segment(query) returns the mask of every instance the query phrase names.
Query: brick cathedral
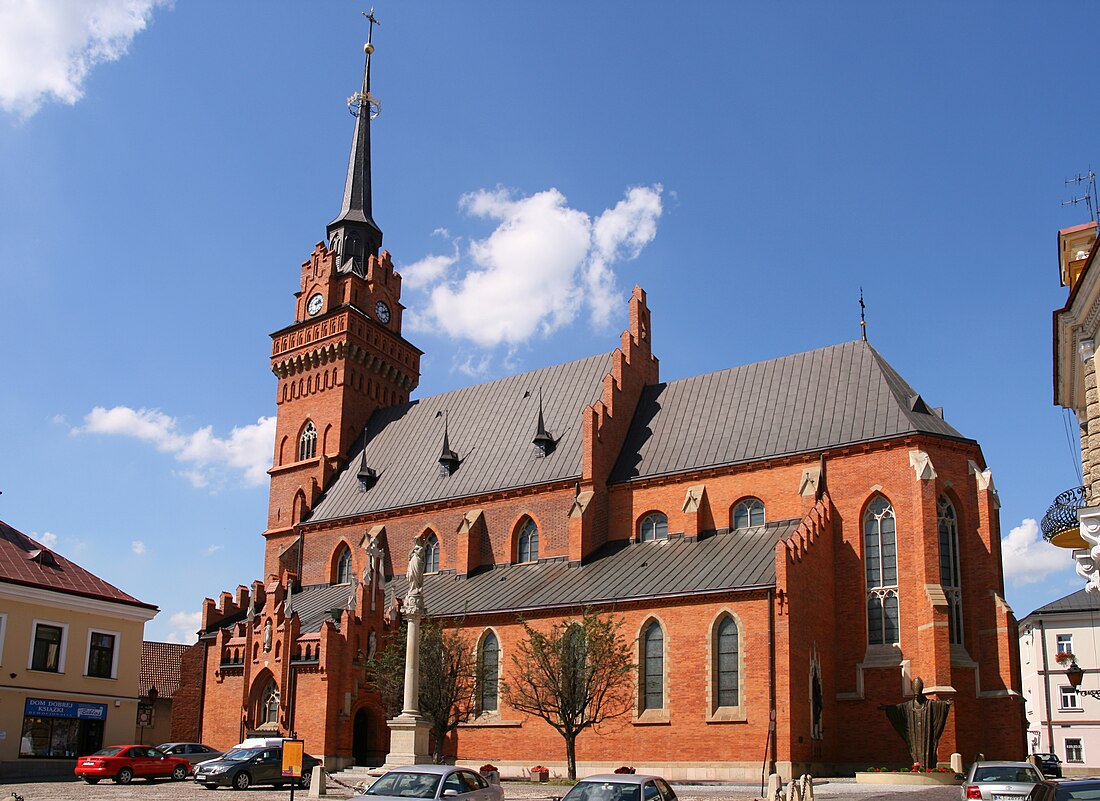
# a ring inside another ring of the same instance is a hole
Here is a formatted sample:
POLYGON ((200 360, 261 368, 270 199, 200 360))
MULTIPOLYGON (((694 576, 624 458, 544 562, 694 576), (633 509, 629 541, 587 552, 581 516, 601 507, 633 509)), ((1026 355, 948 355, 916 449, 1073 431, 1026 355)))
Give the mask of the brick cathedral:
POLYGON ((427 542, 424 596, 429 616, 461 624, 499 680, 478 688, 479 713, 445 745, 448 755, 474 766, 491 761, 509 774, 532 764, 563 765, 564 742, 545 722, 512 711, 499 689, 522 631, 517 615, 540 627, 593 608, 621 615, 638 664, 634 712, 581 736, 576 748, 581 775, 626 764, 674 778, 754 778, 766 751, 784 776, 907 762, 907 750, 878 706, 911 697, 918 675, 928 695, 954 701, 938 753, 1020 758, 1025 745, 1015 617, 1004 599, 997 496, 979 444, 954 428, 864 339, 671 382, 660 381, 646 293, 636 287, 629 300, 629 327, 607 352, 431 397, 409 399, 418 384, 421 351, 402 336, 401 284, 371 209, 369 52, 340 213, 302 266, 291 323, 272 335, 271 368, 277 378, 277 423, 262 579, 203 603, 200 639, 185 661, 195 681, 177 696, 177 736, 227 748, 251 733, 296 734, 331 768, 383 763, 389 732, 366 664, 399 626, 405 562, 414 538, 427 542))

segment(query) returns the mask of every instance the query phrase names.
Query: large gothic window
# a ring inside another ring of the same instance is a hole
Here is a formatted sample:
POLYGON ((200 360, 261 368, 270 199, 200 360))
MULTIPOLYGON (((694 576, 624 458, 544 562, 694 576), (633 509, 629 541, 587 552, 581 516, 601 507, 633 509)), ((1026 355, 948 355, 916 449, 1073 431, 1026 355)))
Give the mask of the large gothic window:
POLYGON ((346 584, 351 582, 353 573, 352 556, 350 549, 345 545, 343 545, 338 558, 335 579, 335 584, 346 584))
POLYGON ((299 461, 314 458, 316 454, 317 436, 317 431, 313 421, 308 421, 305 426, 300 437, 298 455, 299 461))
POLYGON ((426 538, 425 557, 425 573, 435 573, 439 571, 440 553, 440 544, 438 538, 433 532, 430 532, 426 538))
POLYGON ((722 617, 715 630, 713 646, 715 655, 714 678, 716 705, 720 707, 736 707, 739 703, 739 634, 737 624, 733 617, 727 614, 722 617))
POLYGON ((272 723, 277 724, 280 701, 280 695, 275 681, 271 679, 265 688, 261 698, 260 719, 260 724, 272 723))
POLYGON ((668 535, 668 524, 667 517, 658 511, 645 516, 642 520, 639 529, 639 539, 643 542, 661 539, 666 539, 668 535))
POLYGON ((518 562, 522 563, 527 562, 538 562, 539 534, 537 526, 533 520, 528 518, 522 527, 519 537, 518 548, 518 562))
POLYGON ((478 695, 480 712, 496 712, 498 707, 499 663, 500 651, 499 642, 495 634, 490 631, 485 636, 481 644, 479 658, 482 669, 480 675, 480 683, 478 695))
POLYGON ((946 496, 941 496, 938 502, 938 532, 940 556, 940 581, 948 601, 949 640, 951 644, 963 644, 963 637, 958 530, 958 518, 955 508, 946 496))
POLYGON ((642 656, 640 711, 664 708, 663 688, 664 684, 664 652, 663 631, 658 621, 652 620, 645 628, 641 638, 643 651, 642 656))
POLYGON ((893 508, 883 496, 877 496, 868 507, 863 520, 864 534, 864 557, 866 569, 866 583, 868 618, 868 641, 870 645, 886 645, 899 643, 899 615, 897 561, 896 523, 893 508))
POLYGON ((763 502, 756 498, 746 498, 735 505, 731 517, 731 529, 736 531, 758 526, 765 525, 765 508, 763 502))

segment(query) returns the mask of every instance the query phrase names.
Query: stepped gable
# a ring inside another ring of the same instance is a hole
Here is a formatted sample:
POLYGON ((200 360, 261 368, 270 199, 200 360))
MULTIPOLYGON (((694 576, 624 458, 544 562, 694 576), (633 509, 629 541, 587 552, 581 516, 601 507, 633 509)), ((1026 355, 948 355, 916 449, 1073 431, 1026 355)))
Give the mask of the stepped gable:
POLYGON ((612 483, 760 460, 919 433, 969 441, 932 409, 868 342, 856 341, 647 387, 643 393, 621 453, 610 479, 612 483))
POLYGON ((612 367, 612 353, 605 353, 377 410, 366 424, 365 446, 360 445, 305 522, 314 523, 580 477, 582 473, 582 410, 604 397, 604 379, 612 367), (552 453, 544 457, 532 442, 538 414, 541 387, 545 424, 558 438, 552 453), (439 476, 440 445, 446 425, 449 447, 457 454, 458 464, 450 476, 439 476), (357 475, 364 466, 377 473, 370 488, 365 491, 357 475))
MULTIPOLYGON (((425 605, 433 616, 445 617, 500 612, 518 612, 609 603, 775 586, 775 544, 791 535, 799 527, 800 519, 773 521, 750 530, 733 533, 719 532, 703 539, 681 537, 633 544, 623 539, 605 545, 582 567, 562 559, 541 560, 534 564, 497 565, 463 579, 451 571, 426 575, 423 586, 425 605)), ((404 594, 406 583, 404 576, 395 576, 386 586, 387 605, 404 594)))
POLYGON ((31 587, 36 587, 101 600, 126 604, 154 610, 158 607, 140 601, 8 525, 0 520, 0 581, 31 587))

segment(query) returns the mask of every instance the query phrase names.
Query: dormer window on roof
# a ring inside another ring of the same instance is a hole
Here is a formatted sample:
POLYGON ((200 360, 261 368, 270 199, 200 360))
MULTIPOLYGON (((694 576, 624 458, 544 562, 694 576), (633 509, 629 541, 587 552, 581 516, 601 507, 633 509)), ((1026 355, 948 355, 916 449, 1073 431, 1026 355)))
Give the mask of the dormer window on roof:
POLYGON ((544 420, 542 401, 542 394, 540 388, 539 399, 539 409, 536 433, 533 439, 533 443, 538 449, 543 457, 550 455, 555 448, 556 442, 551 433, 547 430, 544 420))
POLYGON ((361 458, 357 476, 359 483, 360 490, 365 492, 371 489, 377 481, 378 475, 376 471, 367 465, 365 450, 361 458))
POLYGON ((450 448, 449 441, 449 434, 446 422, 445 424, 444 439, 441 454, 438 460, 439 468, 439 477, 444 478, 451 476, 456 472, 461 463, 457 453, 450 448))

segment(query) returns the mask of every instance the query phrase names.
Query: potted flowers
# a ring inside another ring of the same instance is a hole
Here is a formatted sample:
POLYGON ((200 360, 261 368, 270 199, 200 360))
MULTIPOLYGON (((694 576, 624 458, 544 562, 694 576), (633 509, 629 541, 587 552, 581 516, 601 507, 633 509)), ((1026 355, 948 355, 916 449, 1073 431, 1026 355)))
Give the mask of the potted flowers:
POLYGON ((548 782, 549 776, 549 769, 540 765, 536 765, 530 769, 531 777, 532 781, 543 782, 548 782))
POLYGON ((622 766, 614 770, 614 774, 635 774, 636 772, 635 768, 628 766, 622 766))
POLYGON ((1066 669, 1067 677, 1074 688, 1079 687, 1083 679, 1084 670, 1076 663, 1075 655, 1069 651, 1063 651, 1055 654, 1055 660, 1058 664, 1066 669))
POLYGON ((491 785, 499 785, 500 783, 499 771, 495 766, 488 762, 487 764, 480 767, 479 772, 484 779, 491 785))

